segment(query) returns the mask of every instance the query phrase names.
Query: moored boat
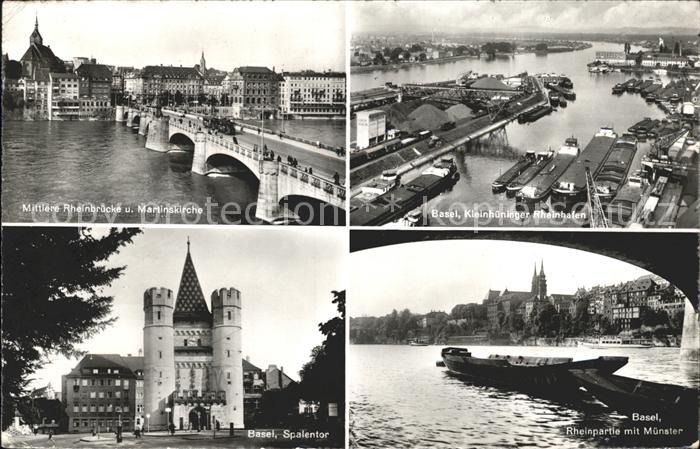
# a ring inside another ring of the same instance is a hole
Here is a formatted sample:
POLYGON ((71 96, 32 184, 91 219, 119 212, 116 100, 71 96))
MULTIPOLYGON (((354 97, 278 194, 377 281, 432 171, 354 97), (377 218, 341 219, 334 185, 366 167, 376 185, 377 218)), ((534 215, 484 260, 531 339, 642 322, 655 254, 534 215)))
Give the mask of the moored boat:
POLYGON ((593 370, 586 371, 574 369, 570 373, 583 388, 609 407, 632 417, 633 414, 640 415, 648 415, 667 425, 679 422, 687 423, 693 426, 697 425, 698 413, 698 390, 676 385, 658 383, 625 377, 609 373, 604 373, 593 370))
POLYGON ((647 339, 637 339, 611 335, 613 336, 603 336, 596 338, 590 338, 579 342, 579 346, 582 346, 595 349, 626 348, 640 348, 640 349, 653 347, 652 341, 647 339))
POLYGON ((499 192, 505 189, 506 185, 519 175, 528 167, 534 163, 537 159, 534 151, 527 151, 513 166, 499 176, 492 184, 492 190, 495 192, 499 192))
POLYGON ((606 200, 612 199, 624 182, 638 147, 637 138, 630 134, 624 134, 622 137, 618 138, 608 156, 603 163, 598 174, 594 178, 598 194, 601 199, 606 200))
POLYGON ((553 151, 544 151, 537 153, 535 161, 528 167, 520 173, 517 177, 507 184, 506 189, 508 195, 515 195, 520 189, 534 178, 540 170, 542 170, 553 157, 553 151))
POLYGON ((571 358, 563 357, 541 357, 501 355, 493 354, 486 358, 473 357, 470 351, 465 348, 448 347, 441 350, 441 356, 444 363, 449 372, 456 375, 483 379, 496 384, 526 388, 577 388, 576 380, 569 372, 574 369, 583 371, 594 370, 603 373, 613 373, 628 363, 628 357, 619 357, 601 356, 594 359, 575 361, 571 358))
POLYGON ((617 135, 611 127, 602 127, 593 137, 588 144, 576 159, 568 168, 552 188, 555 199, 569 200, 579 197, 586 190, 586 180, 585 169, 587 165, 593 177, 597 174, 603 161, 609 153, 617 137, 617 135))
POLYGON ((544 200, 549 194, 553 185, 579 155, 580 149, 576 138, 571 137, 566 139, 564 144, 560 148, 557 154, 549 161, 547 165, 540 170, 535 177, 524 186, 518 193, 518 197, 527 201, 536 202, 544 200))

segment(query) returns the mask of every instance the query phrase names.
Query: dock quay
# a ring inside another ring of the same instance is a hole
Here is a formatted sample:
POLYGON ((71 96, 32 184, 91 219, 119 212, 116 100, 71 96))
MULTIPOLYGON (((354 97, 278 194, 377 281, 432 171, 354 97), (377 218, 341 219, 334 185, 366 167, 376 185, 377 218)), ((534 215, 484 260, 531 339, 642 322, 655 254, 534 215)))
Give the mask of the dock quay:
MULTIPOLYGON (((456 121, 450 129, 434 129, 429 131, 435 136, 432 144, 430 140, 413 143, 404 147, 398 148, 375 159, 368 160, 360 165, 351 164, 350 177, 351 186, 356 190, 380 175, 387 170, 393 170, 401 175, 429 163, 439 157, 460 148, 486 135, 499 131, 509 123, 539 106, 548 105, 548 100, 542 83, 532 77, 536 90, 525 97, 521 97, 504 103, 498 111, 492 114, 482 114, 475 117, 466 117, 456 121), (440 141, 442 145, 433 145, 436 139, 440 141)), ((372 147, 365 150, 371 153, 372 147)), ((443 83, 431 83, 431 85, 438 85, 443 83)))

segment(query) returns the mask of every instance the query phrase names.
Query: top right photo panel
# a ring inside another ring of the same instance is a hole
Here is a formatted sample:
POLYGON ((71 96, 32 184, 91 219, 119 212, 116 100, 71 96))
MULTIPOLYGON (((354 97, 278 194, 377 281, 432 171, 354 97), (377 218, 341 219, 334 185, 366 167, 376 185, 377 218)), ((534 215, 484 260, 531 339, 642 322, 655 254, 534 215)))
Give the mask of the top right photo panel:
POLYGON ((626 228, 698 228, 698 175, 700 84, 700 2, 469 2, 397 2, 357 2, 351 4, 350 89, 350 224, 356 226, 509 227, 626 228))

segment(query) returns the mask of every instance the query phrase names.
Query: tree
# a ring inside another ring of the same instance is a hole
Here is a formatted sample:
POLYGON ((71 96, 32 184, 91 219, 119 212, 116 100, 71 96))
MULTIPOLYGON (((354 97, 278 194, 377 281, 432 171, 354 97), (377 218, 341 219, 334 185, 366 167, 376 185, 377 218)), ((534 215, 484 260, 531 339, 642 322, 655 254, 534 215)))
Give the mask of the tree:
POLYGON ((175 105, 181 105, 184 101, 184 97, 182 93, 178 90, 177 89, 174 95, 174 101, 175 105))
POLYGON ((4 273, 2 297, 3 322, 2 333, 2 416, 3 430, 10 424, 20 397, 24 394, 29 378, 49 355, 58 354, 69 356, 81 355, 76 346, 113 323, 117 319, 111 316, 113 298, 102 294, 102 289, 121 276, 125 267, 110 267, 107 261, 123 247, 132 242, 132 238, 142 231, 132 228, 118 229, 112 228, 105 236, 97 237, 87 229, 67 227, 42 228, 38 227, 18 228, 5 228, 2 243, 2 257, 4 273))
POLYGON ((376 52, 373 60, 373 64, 376 65, 382 65, 386 64, 386 61, 384 57, 381 52, 376 52))
POLYGON ((328 321, 319 324, 319 330, 326 337, 323 343, 312 350, 311 360, 303 366, 299 374, 301 378, 300 388, 302 398, 307 400, 318 401, 325 405, 331 402, 337 403, 339 407, 339 416, 345 416, 342 407, 344 399, 345 377, 345 291, 333 291, 333 303, 337 305, 338 315, 328 321))
POLYGON ((414 44, 410 47, 410 51, 413 52, 420 52, 424 50, 422 46, 418 44, 414 44))
POLYGON ((422 52, 419 55, 419 60, 422 61, 426 61, 427 59, 427 57, 426 53, 422 52))
POLYGON ((390 56, 390 60, 393 62, 398 62, 399 60, 399 56, 403 54, 404 50, 403 49, 399 47, 395 47, 395 48, 391 50, 390 56))

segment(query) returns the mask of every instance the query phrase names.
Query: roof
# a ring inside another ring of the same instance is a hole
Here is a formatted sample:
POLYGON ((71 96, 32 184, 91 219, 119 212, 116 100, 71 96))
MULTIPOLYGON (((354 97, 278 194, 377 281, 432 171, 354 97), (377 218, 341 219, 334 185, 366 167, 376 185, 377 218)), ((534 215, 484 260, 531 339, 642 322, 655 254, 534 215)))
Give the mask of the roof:
POLYGON ((511 91, 515 89, 496 79, 491 77, 485 77, 477 80, 469 86, 470 88, 490 90, 507 90, 511 91))
MULTIPOLYGON (((68 376, 78 376, 82 374, 81 369, 102 368, 116 368, 124 370, 123 374, 134 374, 132 369, 129 365, 135 366, 130 362, 126 362, 127 357, 123 357, 118 354, 87 354, 81 360, 71 371, 68 376)), ((130 357, 133 359, 141 359, 140 369, 143 369, 143 357, 130 357)))
POLYGON ((330 72, 332 71, 324 72, 319 72, 308 70, 309 71, 286 72, 281 74, 284 78, 299 77, 315 77, 338 78, 346 78, 346 73, 342 72, 330 72))
POLYGON ((72 79, 76 79, 79 77, 74 73, 68 73, 50 72, 50 74, 49 74, 51 78, 61 78, 65 79, 68 78, 72 79))
POLYGON ((262 370, 245 359, 242 359, 243 372, 258 371, 262 371, 262 370))
POLYGON ((210 322, 212 318, 205 300, 191 257, 188 243, 188 249, 177 294, 176 302, 173 317, 174 321, 185 321, 200 320, 210 322))
POLYGON ((242 66, 235 69, 234 68, 234 72, 245 73, 264 73, 266 74, 273 73, 273 71, 266 67, 260 66, 242 66))
POLYGON ((514 291, 510 291, 501 295, 498 299, 498 301, 506 301, 506 300, 515 305, 522 302, 526 301, 536 296, 532 292, 514 291))
POLYGON ((141 72, 141 76, 145 78, 159 76, 165 78, 201 78, 201 74, 193 67, 158 66, 145 66, 141 72))
POLYGON ((226 75, 208 75, 204 78, 206 83, 210 85, 217 85, 221 84, 226 75))
POLYGON ((83 63, 76 69, 76 73, 81 77, 86 77, 91 79, 110 80, 111 82, 112 76, 112 72, 108 66, 101 64, 89 64, 83 63))
POLYGON ((34 42, 26 51, 19 61, 37 60, 41 62, 43 66, 47 67, 54 71, 61 71, 64 67, 63 62, 60 58, 56 57, 52 50, 48 47, 34 42))
POLYGON ((656 286, 655 282, 649 278, 641 278, 629 283, 631 284, 627 287, 627 291, 645 291, 656 286))

